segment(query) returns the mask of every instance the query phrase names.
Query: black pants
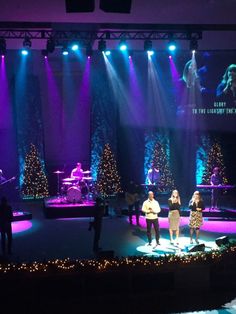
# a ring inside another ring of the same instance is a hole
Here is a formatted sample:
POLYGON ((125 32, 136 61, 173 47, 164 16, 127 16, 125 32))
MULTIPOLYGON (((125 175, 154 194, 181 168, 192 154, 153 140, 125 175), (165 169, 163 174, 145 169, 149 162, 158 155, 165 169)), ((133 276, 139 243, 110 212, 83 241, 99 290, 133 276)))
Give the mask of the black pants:
POLYGON ((129 221, 131 225, 132 223, 133 208, 134 208, 134 212, 136 217, 136 223, 139 224, 139 219, 140 213, 139 206, 140 208, 139 203, 139 201, 135 202, 134 204, 128 205, 128 209, 129 221))
POLYGON ((211 205, 211 207, 212 207, 216 208, 218 205, 218 203, 221 191, 219 190, 221 189, 216 188, 214 189, 212 189, 211 205))
POLYGON ((99 250, 99 242, 101 234, 102 224, 102 217, 100 217, 94 220, 94 234, 93 247, 93 251, 96 252, 99 250))
POLYGON ((5 228, 1 228, 1 241, 2 253, 5 254, 6 250, 6 235, 8 240, 7 246, 9 255, 11 253, 12 241, 12 230, 11 225, 7 226, 3 227, 5 228))
POLYGON ((152 225, 153 225, 155 232, 155 236, 157 244, 159 241, 159 236, 160 238, 159 231, 159 225, 158 218, 154 219, 146 219, 147 229, 147 233, 148 241, 150 244, 152 240, 151 229, 152 225))

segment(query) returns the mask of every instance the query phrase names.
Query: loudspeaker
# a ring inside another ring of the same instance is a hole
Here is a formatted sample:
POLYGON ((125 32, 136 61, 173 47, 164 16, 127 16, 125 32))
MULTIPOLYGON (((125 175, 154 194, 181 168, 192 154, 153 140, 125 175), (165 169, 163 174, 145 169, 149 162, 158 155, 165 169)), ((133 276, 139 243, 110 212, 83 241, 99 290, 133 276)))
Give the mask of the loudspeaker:
POLYGON ((215 241, 215 243, 219 246, 225 245, 229 244, 229 240, 228 236, 224 236, 217 238, 215 241))
POLYGON ((205 250, 205 244, 199 244, 197 245, 196 245, 192 247, 191 246, 188 250, 188 252, 204 252, 205 250))
POLYGON ((100 0, 100 9, 104 11, 104 12, 117 13, 130 13, 131 8, 131 4, 132 0, 100 0))
POLYGON ((66 0, 65 2, 66 8, 66 12, 68 13, 85 12, 93 12, 95 8, 95 0, 66 0))
POLYGON ((106 251, 99 251, 97 254, 97 258, 102 259, 109 259, 114 258, 114 251, 112 250, 108 250, 106 251))

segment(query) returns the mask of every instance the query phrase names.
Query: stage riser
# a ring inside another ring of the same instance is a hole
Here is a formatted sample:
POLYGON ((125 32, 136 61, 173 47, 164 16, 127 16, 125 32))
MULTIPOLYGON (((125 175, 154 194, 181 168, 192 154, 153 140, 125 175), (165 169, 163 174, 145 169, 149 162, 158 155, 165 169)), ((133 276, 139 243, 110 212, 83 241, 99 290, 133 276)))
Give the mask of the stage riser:
MULTIPOLYGON (((203 214, 203 218, 216 218, 229 219, 236 220, 236 209, 233 213, 233 211, 223 211, 218 210, 220 211, 204 211, 203 214)), ((161 212, 157 215, 160 217, 166 218, 167 217, 169 212, 168 208, 165 208, 161 207, 161 212)), ((190 215, 190 211, 188 210, 184 210, 180 212, 181 217, 189 217, 190 215)), ((123 215, 127 215, 128 217, 128 209, 123 209, 122 212, 123 215)))
POLYGON ((87 206, 78 206, 80 207, 74 206, 76 207, 58 207, 60 208, 54 207, 45 207, 44 209, 44 213, 46 218, 67 218, 86 217, 93 217, 94 215, 94 206, 89 207, 87 206))
POLYGON ((22 214, 20 215, 15 215, 13 211, 13 222, 17 221, 32 220, 32 214, 28 212, 22 212, 22 214))

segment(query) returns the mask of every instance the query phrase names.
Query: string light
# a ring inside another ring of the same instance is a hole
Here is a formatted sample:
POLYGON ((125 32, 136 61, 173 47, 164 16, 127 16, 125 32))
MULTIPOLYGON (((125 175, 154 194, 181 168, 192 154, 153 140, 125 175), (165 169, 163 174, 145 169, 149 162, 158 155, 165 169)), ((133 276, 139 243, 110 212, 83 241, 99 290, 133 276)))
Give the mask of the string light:
POLYGON ((55 274, 55 272, 59 273, 64 272, 78 273, 83 272, 99 272, 121 270, 130 270, 134 268, 138 270, 154 270, 158 268, 165 267, 181 265, 187 265, 200 263, 202 264, 206 263, 210 264, 215 263, 218 261, 223 261, 227 258, 234 260, 236 256, 236 244, 235 242, 228 245, 217 250, 213 250, 209 252, 203 252, 189 253, 185 255, 175 255, 171 254, 163 256, 153 257, 132 257, 96 260, 97 259, 83 260, 71 260, 70 258, 62 259, 50 260, 46 262, 39 262, 16 264, 12 263, 0 264, 0 274, 15 273, 33 273, 31 274, 47 272, 55 274))
POLYGON ((221 146, 218 142, 217 142, 213 144, 211 148, 209 148, 208 158, 207 160, 206 167, 203 174, 202 181, 203 184, 209 184, 211 178, 212 172, 214 167, 219 167, 219 173, 223 181, 224 186, 225 185, 228 184, 228 180, 225 174, 224 158, 222 153, 221 146))
POLYGON ((160 180, 158 186, 158 191, 161 192, 169 190, 172 190, 174 187, 174 182, 172 174, 170 170, 170 169, 166 154, 163 147, 160 143, 157 142, 154 149, 153 155, 153 159, 154 167, 160 170, 160 180))
POLYGON ((97 190, 104 196, 113 195, 122 192, 120 180, 120 176, 118 174, 117 168, 116 161, 112 152, 109 144, 106 144, 102 155, 98 170, 98 177, 97 190))
POLYGON ((23 198, 27 199, 36 198, 41 198, 49 196, 48 187, 48 181, 46 176, 43 170, 42 164, 39 158, 39 155, 36 149, 35 145, 31 144, 29 153, 26 156, 25 161, 24 178, 23 182, 22 191, 23 198))

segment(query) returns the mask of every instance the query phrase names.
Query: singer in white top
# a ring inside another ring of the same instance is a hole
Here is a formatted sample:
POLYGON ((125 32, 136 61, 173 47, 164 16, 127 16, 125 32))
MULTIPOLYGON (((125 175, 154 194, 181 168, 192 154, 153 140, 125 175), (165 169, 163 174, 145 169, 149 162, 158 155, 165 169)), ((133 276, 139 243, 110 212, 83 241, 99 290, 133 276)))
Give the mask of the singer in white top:
POLYGON ((148 199, 143 203, 142 210, 145 214, 146 219, 147 229, 148 245, 152 246, 151 245, 152 240, 151 229, 152 225, 154 226, 156 241, 156 245, 154 246, 154 250, 157 246, 158 245, 160 245, 159 240, 160 235, 159 234, 159 229, 158 214, 161 210, 159 203, 154 199, 154 193, 151 191, 149 191, 148 194, 148 199))

